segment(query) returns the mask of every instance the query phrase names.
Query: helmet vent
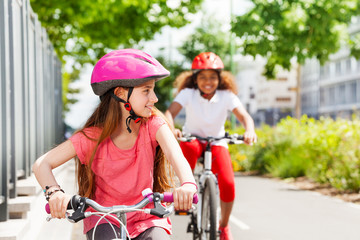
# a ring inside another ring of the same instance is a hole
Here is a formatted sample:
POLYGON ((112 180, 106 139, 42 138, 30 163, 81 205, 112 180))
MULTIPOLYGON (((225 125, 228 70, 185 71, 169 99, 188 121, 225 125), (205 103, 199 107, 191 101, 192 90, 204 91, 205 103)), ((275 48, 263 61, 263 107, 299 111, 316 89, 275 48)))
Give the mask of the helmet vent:
POLYGON ((145 62, 149 64, 154 65, 153 63, 148 60, 144 58, 139 57, 135 57, 135 58, 145 62))

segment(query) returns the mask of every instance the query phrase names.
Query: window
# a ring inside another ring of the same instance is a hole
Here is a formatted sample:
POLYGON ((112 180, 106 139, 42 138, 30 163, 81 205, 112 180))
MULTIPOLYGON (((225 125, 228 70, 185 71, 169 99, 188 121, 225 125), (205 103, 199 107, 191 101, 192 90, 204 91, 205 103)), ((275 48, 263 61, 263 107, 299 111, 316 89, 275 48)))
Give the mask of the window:
POLYGON ((346 95, 345 88, 345 84, 343 84, 339 86, 339 90, 338 103, 343 104, 346 102, 346 95))
POLYGON ((346 60, 346 71, 347 73, 351 73, 351 59, 350 58, 346 60))
POLYGON ((320 105, 323 106, 325 105, 325 89, 320 89, 320 105))
POLYGON ((331 105, 334 105, 335 101, 335 87, 330 87, 329 90, 329 102, 327 102, 331 105))
POLYGON ((250 91, 249 96, 250 99, 255 99, 255 95, 254 91, 252 87, 249 87, 249 93, 250 91))
POLYGON ((340 75, 341 73, 341 61, 339 61, 335 63, 335 73, 336 75, 340 75))
POLYGON ((320 78, 324 78, 325 76, 325 68, 326 67, 322 66, 320 68, 320 78))
POLYGON ((350 103, 356 103, 357 95, 357 90, 356 92, 357 86, 357 82, 355 81, 353 82, 351 82, 350 85, 350 90, 349 99, 350 103))

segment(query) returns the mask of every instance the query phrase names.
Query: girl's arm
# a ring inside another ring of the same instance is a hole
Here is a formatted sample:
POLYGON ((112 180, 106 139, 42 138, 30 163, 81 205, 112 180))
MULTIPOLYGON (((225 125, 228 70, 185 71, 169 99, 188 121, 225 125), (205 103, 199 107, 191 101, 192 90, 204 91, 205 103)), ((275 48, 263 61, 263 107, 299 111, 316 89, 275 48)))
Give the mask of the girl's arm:
POLYGON ((244 142, 247 144, 252 144, 252 143, 257 141, 257 136, 255 132, 254 122, 252 118, 243 106, 243 105, 237 106, 239 107, 234 108, 232 112, 233 112, 237 119, 241 122, 245 129, 244 138, 244 142))
POLYGON ((174 190, 174 205, 176 209, 187 210, 191 208, 192 204, 193 195, 196 193, 197 189, 191 168, 183 154, 181 149, 176 139, 168 126, 164 123, 158 130, 156 134, 156 139, 163 151, 166 157, 170 162, 176 174, 179 179, 182 186, 174 190))
MULTIPOLYGON (((75 150, 71 141, 67 140, 61 144, 46 153, 36 160, 32 168, 37 180, 43 190, 47 186, 50 188, 45 192, 53 191, 60 188, 51 170, 63 164, 71 159, 76 156, 75 150)), ((52 217, 57 218, 64 218, 66 209, 68 203, 70 199, 70 196, 66 195, 60 191, 56 191, 56 192, 52 194, 49 203, 52 217)))
POLYGON ((165 117, 167 118, 173 132, 176 137, 181 137, 181 132, 179 129, 175 129, 174 118, 175 120, 175 118, 181 110, 182 109, 182 105, 177 102, 172 102, 168 109, 167 109, 165 113, 165 117))

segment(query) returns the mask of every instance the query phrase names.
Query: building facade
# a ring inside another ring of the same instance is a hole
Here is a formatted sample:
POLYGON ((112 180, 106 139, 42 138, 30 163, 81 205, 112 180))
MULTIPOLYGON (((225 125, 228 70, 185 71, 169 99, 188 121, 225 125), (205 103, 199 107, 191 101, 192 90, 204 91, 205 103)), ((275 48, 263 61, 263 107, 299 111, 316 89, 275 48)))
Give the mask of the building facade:
MULTIPOLYGON (((317 60, 312 59, 307 61, 303 67, 301 79, 302 79, 301 89, 302 109, 302 114, 306 114, 311 117, 319 118, 321 116, 325 116, 335 118, 340 117, 349 119, 352 115, 360 110, 360 59, 358 60, 350 56, 350 50, 346 48, 342 48, 340 51, 332 55, 327 63, 321 66, 317 60)), ((353 21, 349 28, 350 35, 356 34, 360 33, 360 17, 356 17, 353 21)))
POLYGON ((274 125, 282 118, 289 116, 293 116, 295 105, 296 92, 292 90, 296 87, 296 70, 294 69, 290 71, 280 71, 277 75, 276 79, 272 80, 266 79, 262 74, 264 70, 265 60, 263 59, 250 59, 244 57, 239 63, 240 70, 236 77, 239 91, 238 95, 243 104, 254 120, 256 125, 258 126, 262 124, 274 125))

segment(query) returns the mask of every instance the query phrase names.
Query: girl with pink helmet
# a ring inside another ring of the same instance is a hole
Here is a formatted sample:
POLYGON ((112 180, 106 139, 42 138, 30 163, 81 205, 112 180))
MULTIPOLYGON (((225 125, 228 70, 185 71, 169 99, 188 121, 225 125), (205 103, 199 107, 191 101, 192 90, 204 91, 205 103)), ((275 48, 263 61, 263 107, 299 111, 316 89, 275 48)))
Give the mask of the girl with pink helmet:
MULTIPOLYGON (((49 202, 52 217, 59 218, 64 218, 67 205, 71 196, 64 193, 52 173, 53 169, 73 158, 76 158, 79 195, 93 199, 103 206, 122 205, 133 205, 142 199, 141 191, 149 187, 155 192, 165 192, 174 186, 172 176, 167 169, 171 165, 182 185, 173 190, 175 209, 191 209, 193 196, 197 190, 192 171, 167 123, 161 113, 153 106, 158 100, 154 92, 155 82, 168 76, 169 72, 154 58, 140 50, 130 49, 123 49, 110 52, 101 58, 94 67, 91 78, 91 85, 94 93, 100 97, 101 101, 84 126, 67 140, 37 159, 33 167, 33 171, 49 202)), ((171 232, 171 221, 166 218, 159 218, 140 212, 135 212, 127 214, 127 228, 132 239, 168 239, 171 232)), ((102 221, 96 230, 95 239, 110 239, 114 237, 112 229, 106 221, 102 221)), ((84 219, 84 232, 89 240, 92 236, 93 229, 99 217, 94 216, 84 219)), ((107 219, 118 230, 118 223, 111 218, 107 219)))

